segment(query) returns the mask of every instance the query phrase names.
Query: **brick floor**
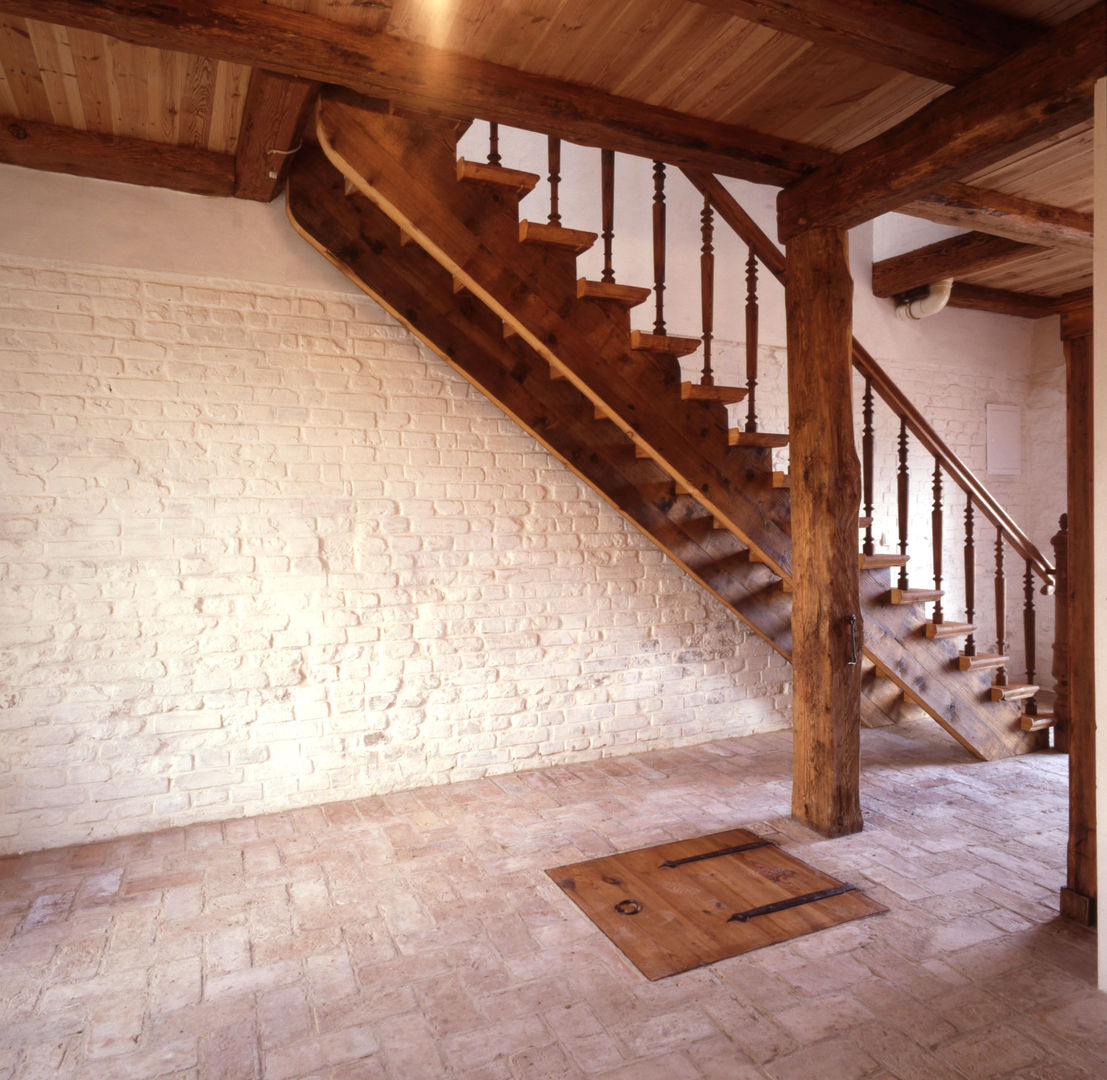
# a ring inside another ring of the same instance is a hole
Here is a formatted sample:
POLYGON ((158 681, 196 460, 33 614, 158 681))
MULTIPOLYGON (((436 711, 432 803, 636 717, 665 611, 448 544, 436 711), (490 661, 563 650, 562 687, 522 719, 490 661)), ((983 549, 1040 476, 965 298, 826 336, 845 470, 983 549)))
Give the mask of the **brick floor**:
POLYGON ((979 764, 928 723, 864 732, 863 834, 825 842, 790 821, 787 732, 566 768, 562 767, 0 860, 0 1079, 347 1080, 537 1080, 584 1077, 596 1080, 897 1080, 1062 1080, 1107 1076, 1107 997, 1094 991, 1094 937, 1054 914, 1064 866, 1066 758, 1053 755, 979 764), (611 851, 747 826, 886 903, 891 912, 651 984, 642 978, 545 876, 544 869, 611 851))

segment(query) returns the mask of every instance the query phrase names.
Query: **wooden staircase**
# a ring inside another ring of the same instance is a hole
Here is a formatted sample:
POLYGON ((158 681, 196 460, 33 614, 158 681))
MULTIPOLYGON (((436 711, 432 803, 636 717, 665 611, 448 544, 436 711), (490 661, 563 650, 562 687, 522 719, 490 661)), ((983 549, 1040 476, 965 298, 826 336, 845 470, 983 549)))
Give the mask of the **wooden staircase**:
MULTIPOLYGON (((303 236, 541 442, 785 657, 791 652, 791 557, 789 499, 785 478, 773 472, 770 447, 787 437, 732 431, 724 403, 740 400, 745 390, 683 382, 678 359, 698 346, 698 340, 630 331, 628 309, 649 297, 650 289, 578 279, 574 260, 595 238, 594 234, 519 220, 518 201, 537 179, 533 174, 457 160, 455 123, 404 118, 349 100, 323 99, 317 117, 319 152, 301 153, 288 183, 288 206, 293 225, 303 236)), ((893 595, 889 570, 902 564, 902 555, 860 556, 866 654, 882 679, 889 679, 972 752, 988 760, 1043 747, 1046 733, 1023 729, 1019 702, 993 699, 991 669, 976 665, 962 671, 957 646, 947 635, 927 636, 922 605, 933 596, 893 595)), ((887 694, 868 692, 869 710, 887 714, 887 694)))

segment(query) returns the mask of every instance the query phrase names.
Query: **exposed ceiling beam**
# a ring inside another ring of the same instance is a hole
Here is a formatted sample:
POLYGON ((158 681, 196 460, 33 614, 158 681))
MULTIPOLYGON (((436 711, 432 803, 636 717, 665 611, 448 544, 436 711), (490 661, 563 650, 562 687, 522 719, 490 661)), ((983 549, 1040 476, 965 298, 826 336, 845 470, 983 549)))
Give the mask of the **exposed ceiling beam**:
POLYGON ((970 232, 942 240, 918 249, 875 262, 872 268, 872 292, 879 297, 896 296, 943 279, 960 277, 1006 263, 1025 256, 1042 252, 1042 248, 978 232, 970 232))
POLYGON ((947 305, 970 310, 983 311, 1032 319, 1042 318, 1056 313, 1056 300, 1050 297, 1016 292, 958 282, 954 286, 947 305))
POLYGON ((458 119, 480 118, 538 131, 555 130, 570 141, 659 158, 675 165, 694 167, 762 183, 784 184, 834 158, 827 152, 737 126, 691 117, 682 113, 348 25, 255 0, 207 0, 202 5, 185 0, 0 0, 0 12, 99 32, 136 44, 196 54, 344 87, 372 96, 384 97, 404 108, 436 112, 458 119))
POLYGON ((1094 83, 1107 72, 1107 52, 1102 45, 1107 35, 1107 2, 1101 0, 1003 62, 931 102, 908 119, 818 169, 781 192, 778 202, 780 235, 783 240, 813 226, 851 227, 904 205, 950 181, 972 173, 1091 117, 1094 83))
POLYGON ((996 191, 972 187, 958 182, 945 185, 937 192, 923 196, 914 202, 900 208, 900 212, 940 223, 986 232, 1024 242, 1059 248, 1091 250, 1093 243, 1093 214, 1040 203, 996 191))
POLYGON ((0 162, 80 176, 171 189, 201 195, 228 196, 233 195, 235 180, 234 160, 230 155, 127 137, 92 133, 9 117, 0 117, 0 162))
POLYGON ((916 75, 953 85, 967 80, 1031 43, 1043 28, 964 0, 763 0, 697 0, 704 6, 916 75))
POLYGON ((267 202, 272 200, 282 184, 290 162, 300 141, 304 124, 319 90, 319 84, 255 68, 251 76, 237 142, 235 158, 235 196, 267 202))

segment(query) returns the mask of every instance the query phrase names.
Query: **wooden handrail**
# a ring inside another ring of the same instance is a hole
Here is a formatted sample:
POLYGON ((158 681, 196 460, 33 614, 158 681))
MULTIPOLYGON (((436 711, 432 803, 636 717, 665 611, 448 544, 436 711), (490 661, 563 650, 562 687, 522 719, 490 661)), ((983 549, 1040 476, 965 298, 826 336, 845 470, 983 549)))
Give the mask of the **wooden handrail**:
MULTIPOLYGON (((871 385, 896 416, 905 422, 908 429, 940 463, 942 467, 1020 556, 1047 585, 1054 586, 1055 568, 977 477, 945 443, 893 381, 854 337, 852 349, 854 367, 871 385)), ((786 272, 786 256, 739 204, 721 182, 712 174, 685 168, 684 173, 691 183, 713 203, 718 214, 750 248, 777 279, 783 282, 786 272)))
POLYGON ((873 388, 897 415, 906 421, 908 428, 929 452, 938 459, 949 476, 971 497, 974 504, 1001 533, 1019 556, 1029 562, 1037 575, 1050 585, 1054 585, 1054 567, 996 499, 940 437, 898 387, 854 337, 853 344, 853 363, 856 370, 872 381, 873 388))

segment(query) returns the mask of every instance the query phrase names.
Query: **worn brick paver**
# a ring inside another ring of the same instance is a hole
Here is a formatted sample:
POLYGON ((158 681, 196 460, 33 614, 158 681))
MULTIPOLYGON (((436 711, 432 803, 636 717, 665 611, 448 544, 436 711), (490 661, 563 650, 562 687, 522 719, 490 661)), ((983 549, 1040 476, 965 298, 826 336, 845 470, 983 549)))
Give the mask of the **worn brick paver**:
POLYGON ((1057 890, 1063 880, 1067 818, 1064 757, 1047 754, 982 765, 926 723, 864 733, 866 829, 855 836, 827 842, 790 821, 787 732, 504 776, 0 860, 0 1080, 575 1080, 1074 1080, 1107 1076, 1107 997, 1094 991, 1094 936, 1056 917, 1057 890), (569 861, 734 827, 749 827, 826 871, 862 886, 890 912, 654 983, 644 980, 544 874, 545 869, 569 861))

